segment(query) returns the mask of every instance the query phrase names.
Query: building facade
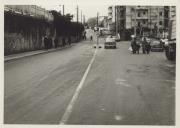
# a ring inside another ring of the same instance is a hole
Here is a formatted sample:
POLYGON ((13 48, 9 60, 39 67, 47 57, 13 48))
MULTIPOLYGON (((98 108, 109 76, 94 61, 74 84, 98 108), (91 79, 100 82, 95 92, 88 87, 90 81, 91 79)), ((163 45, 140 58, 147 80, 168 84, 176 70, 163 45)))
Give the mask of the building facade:
POLYGON ((21 14, 19 15, 29 16, 41 19, 44 19, 48 21, 53 21, 53 17, 54 18, 52 14, 47 10, 46 9, 39 6, 33 5, 22 5, 24 6, 20 5, 5 5, 4 7, 4 11, 12 11, 14 13, 21 14))
POLYGON ((165 31, 168 31, 168 25, 170 14, 171 16, 169 9, 171 8, 168 6, 113 6, 115 7, 111 6, 108 9, 108 17, 110 17, 109 24, 113 24, 114 22, 114 26, 111 26, 111 29, 116 31, 116 32, 120 33, 121 37, 127 39, 125 38, 130 38, 131 33, 132 34, 137 35, 149 35, 157 37, 161 37, 165 31))
POLYGON ((108 14, 107 23, 108 21, 107 26, 110 31, 112 31, 114 30, 114 27, 115 23, 114 25, 115 21, 115 6, 109 6, 108 9, 108 14))

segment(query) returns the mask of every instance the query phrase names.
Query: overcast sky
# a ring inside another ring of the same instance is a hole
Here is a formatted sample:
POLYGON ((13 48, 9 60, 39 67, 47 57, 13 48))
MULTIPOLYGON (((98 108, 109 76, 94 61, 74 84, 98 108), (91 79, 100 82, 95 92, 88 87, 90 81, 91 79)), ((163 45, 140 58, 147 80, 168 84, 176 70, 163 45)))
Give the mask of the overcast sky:
MULTIPOLYGON (((95 17, 97 16, 97 12, 98 12, 100 16, 107 16, 108 10, 108 5, 80 5, 78 6, 79 8, 79 21, 81 20, 80 15, 81 15, 81 11, 82 9, 82 14, 85 15, 86 20, 87 22, 88 18, 95 17)), ((76 14, 77 10, 76 12, 77 5, 65 5, 65 14, 69 13, 74 15, 74 19, 76 22, 76 14)), ((62 6, 60 5, 42 5, 44 6, 40 6, 46 8, 48 10, 54 10, 52 9, 59 11, 61 10, 62 12, 62 6)))

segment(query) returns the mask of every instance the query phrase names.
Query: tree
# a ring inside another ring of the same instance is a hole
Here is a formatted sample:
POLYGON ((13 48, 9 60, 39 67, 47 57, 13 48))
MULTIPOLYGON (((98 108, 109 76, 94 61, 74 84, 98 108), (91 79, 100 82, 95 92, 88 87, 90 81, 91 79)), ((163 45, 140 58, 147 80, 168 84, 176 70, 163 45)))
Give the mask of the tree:
POLYGON ((51 11, 51 12, 54 17, 54 21, 53 23, 56 30, 57 37, 58 36, 72 36, 70 35, 74 36, 81 35, 84 30, 84 26, 80 23, 72 22, 73 15, 69 14, 64 15, 64 16, 62 15, 58 12, 54 10, 51 11))
POLYGON ((97 18, 95 17, 91 18, 89 18, 87 22, 88 26, 93 27, 95 27, 97 24, 97 18))

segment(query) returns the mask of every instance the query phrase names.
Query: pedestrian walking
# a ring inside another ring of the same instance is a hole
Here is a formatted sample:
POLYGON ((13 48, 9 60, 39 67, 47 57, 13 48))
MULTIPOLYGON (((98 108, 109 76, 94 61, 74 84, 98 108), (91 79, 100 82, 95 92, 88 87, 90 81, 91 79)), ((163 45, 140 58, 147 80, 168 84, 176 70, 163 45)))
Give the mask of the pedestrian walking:
POLYGON ((44 40, 44 45, 45 49, 48 49, 48 39, 47 35, 45 35, 44 40))
POLYGON ((137 52, 139 54, 140 45, 138 43, 137 45, 136 38, 137 37, 133 36, 132 37, 131 45, 133 54, 135 54, 137 52))
POLYGON ((84 40, 86 40, 86 31, 84 31, 84 35, 83 36, 84 40))
POLYGON ((56 49, 58 46, 58 39, 57 36, 54 40, 54 43, 56 49))
POLYGON ((71 37, 69 35, 68 40, 68 44, 71 45, 71 37))
POLYGON ((48 48, 51 49, 52 47, 52 39, 49 35, 48 42, 48 48))
POLYGON ((146 46, 147 42, 145 37, 143 37, 142 40, 142 51, 144 55, 146 52, 146 46))
POLYGON ((62 45, 65 46, 65 37, 63 37, 62 40, 62 45))
POLYGON ((145 53, 149 54, 150 53, 150 49, 151 49, 150 43, 148 43, 146 37, 143 37, 142 41, 143 39, 142 44, 142 50, 143 54, 147 54, 145 53))
POLYGON ((93 39, 92 34, 90 37, 91 42, 93 39))

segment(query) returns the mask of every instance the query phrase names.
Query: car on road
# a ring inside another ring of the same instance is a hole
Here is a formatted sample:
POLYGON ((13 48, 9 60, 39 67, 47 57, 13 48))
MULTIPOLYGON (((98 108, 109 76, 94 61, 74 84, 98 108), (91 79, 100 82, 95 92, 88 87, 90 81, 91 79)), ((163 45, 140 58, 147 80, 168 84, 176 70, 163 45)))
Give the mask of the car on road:
POLYGON ((161 38, 163 39, 160 39, 160 41, 163 45, 167 45, 168 41, 169 40, 165 38, 161 38))
POLYGON ((111 32, 107 29, 102 29, 101 33, 102 31, 102 35, 111 35, 111 32))
POLYGON ((151 43, 151 51, 153 52, 157 51, 158 52, 163 52, 164 50, 163 44, 158 40, 153 40, 151 43))
POLYGON ((120 41, 120 38, 117 36, 112 36, 115 41, 118 42, 120 41))
POLYGON ((105 44, 104 42, 104 47, 105 49, 110 48, 114 48, 115 50, 116 46, 116 42, 114 38, 112 37, 114 36, 108 36, 106 39, 105 44))

